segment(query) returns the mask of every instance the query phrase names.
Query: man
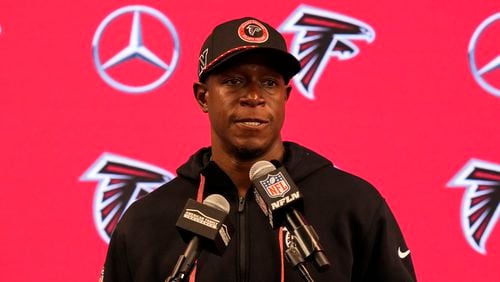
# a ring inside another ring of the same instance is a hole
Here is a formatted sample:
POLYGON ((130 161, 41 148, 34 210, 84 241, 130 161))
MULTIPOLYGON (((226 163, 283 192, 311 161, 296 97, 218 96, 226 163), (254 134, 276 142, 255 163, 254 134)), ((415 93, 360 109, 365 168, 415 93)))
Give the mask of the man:
POLYGON ((304 281, 284 258, 288 235, 272 228, 255 200, 249 174, 250 167, 258 160, 277 160, 284 165, 303 195, 303 214, 315 229, 332 267, 322 273, 309 266, 311 277, 317 281, 412 281, 416 280, 409 252, 400 230, 385 201, 373 187, 362 179, 335 168, 330 161, 297 144, 282 141, 280 132, 285 118, 285 106, 290 94, 289 80, 300 70, 300 64, 287 50, 284 38, 272 26, 253 18, 242 18, 218 25, 206 40, 200 52, 199 81, 193 85, 195 97, 202 111, 208 114, 211 127, 211 147, 201 149, 176 171, 179 176, 133 204, 126 212, 112 235, 104 269, 104 282, 153 281, 164 281, 186 247, 174 226, 188 198, 201 200, 212 194, 222 194, 230 203, 229 221, 235 226, 235 232, 224 254, 220 257, 205 251, 201 253, 190 279, 198 281, 304 281))

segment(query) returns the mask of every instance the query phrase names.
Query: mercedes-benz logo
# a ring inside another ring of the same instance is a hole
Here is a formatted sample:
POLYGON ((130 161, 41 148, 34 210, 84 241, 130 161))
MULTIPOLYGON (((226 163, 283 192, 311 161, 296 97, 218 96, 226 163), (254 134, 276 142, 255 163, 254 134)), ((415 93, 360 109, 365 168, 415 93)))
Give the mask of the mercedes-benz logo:
POLYGON ((118 9, 107 16, 99 25, 93 37, 92 46, 93 59, 96 67, 99 74, 106 83, 112 87, 121 91, 128 93, 138 94, 153 90, 165 82, 171 75, 176 67, 179 56, 180 45, 177 33, 171 21, 163 14, 157 10, 147 6, 139 5, 132 5, 118 9), (143 61, 162 70, 162 75, 157 79, 149 83, 141 85, 133 85, 118 81, 109 74, 110 69, 132 59, 138 59, 143 61), (170 62, 166 62, 159 56, 150 50, 143 42, 142 17, 143 14, 147 14, 161 23, 163 27, 167 29, 173 43, 172 54, 170 58, 170 62), (112 56, 103 62, 101 57, 100 46, 104 32, 110 25, 115 20, 127 14, 132 14, 132 23, 128 45, 112 56))
MULTIPOLYGON (((468 51, 469 61, 472 73, 475 79, 482 88, 488 92, 500 98, 500 90, 498 87, 500 83, 496 85, 493 85, 485 78, 486 74, 492 73, 495 70, 500 70, 500 51, 495 58, 491 59, 485 64, 482 66, 478 66, 477 59, 477 48, 478 42, 480 38, 484 34, 488 27, 490 27, 495 23, 500 23, 498 20, 500 20, 500 13, 496 13, 488 18, 480 24, 473 34, 468 47, 468 51)), ((499 38, 500 34, 497 34, 495 38, 499 38)), ((494 46, 498 51, 499 46, 494 46)))

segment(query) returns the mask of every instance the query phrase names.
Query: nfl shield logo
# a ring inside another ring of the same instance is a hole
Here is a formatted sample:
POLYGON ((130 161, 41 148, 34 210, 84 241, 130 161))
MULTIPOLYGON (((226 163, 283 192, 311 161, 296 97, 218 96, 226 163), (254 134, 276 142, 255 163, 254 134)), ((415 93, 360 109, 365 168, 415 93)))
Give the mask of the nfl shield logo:
POLYGON ((282 197, 290 190, 290 186, 285 179, 285 178, 281 172, 277 172, 279 173, 274 175, 270 174, 267 177, 267 178, 261 181, 260 182, 267 194, 270 198, 282 197))

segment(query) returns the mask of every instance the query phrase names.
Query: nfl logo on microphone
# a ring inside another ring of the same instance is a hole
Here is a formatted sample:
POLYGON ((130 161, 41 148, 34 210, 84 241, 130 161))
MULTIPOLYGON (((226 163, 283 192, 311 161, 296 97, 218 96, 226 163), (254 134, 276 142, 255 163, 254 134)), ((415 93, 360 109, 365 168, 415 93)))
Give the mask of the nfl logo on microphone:
POLYGON ((270 198, 272 198, 283 197, 289 190, 290 192, 290 186, 280 171, 279 173, 275 175, 269 174, 267 178, 261 181, 260 182, 262 186, 270 198))

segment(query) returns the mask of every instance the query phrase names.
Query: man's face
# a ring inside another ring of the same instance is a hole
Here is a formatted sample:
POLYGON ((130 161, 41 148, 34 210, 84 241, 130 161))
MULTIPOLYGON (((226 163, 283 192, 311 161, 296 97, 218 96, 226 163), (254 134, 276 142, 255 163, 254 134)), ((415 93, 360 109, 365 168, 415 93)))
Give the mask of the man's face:
POLYGON ((288 98, 290 87, 286 85, 283 76, 269 65, 269 61, 257 54, 238 56, 209 76, 205 84, 198 86, 198 93, 206 91, 202 96, 197 94, 198 101, 204 111, 208 112, 211 128, 212 146, 220 148, 226 152, 232 154, 241 159, 254 159, 282 146, 280 131, 283 125, 285 114, 285 104, 288 98))

